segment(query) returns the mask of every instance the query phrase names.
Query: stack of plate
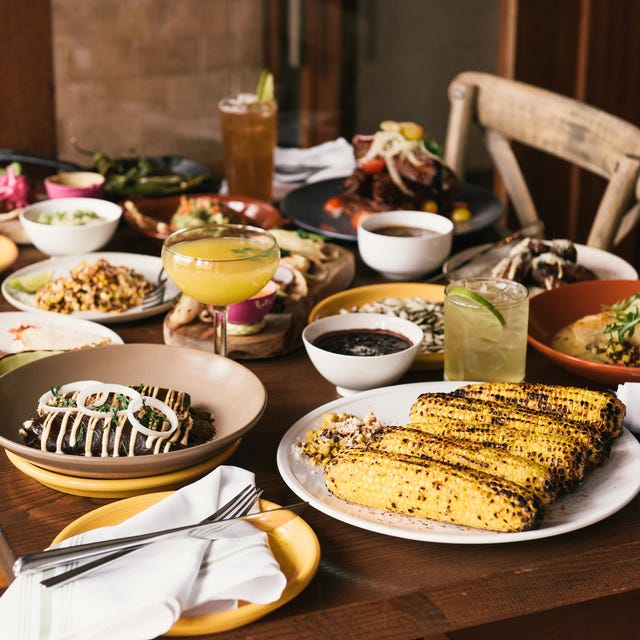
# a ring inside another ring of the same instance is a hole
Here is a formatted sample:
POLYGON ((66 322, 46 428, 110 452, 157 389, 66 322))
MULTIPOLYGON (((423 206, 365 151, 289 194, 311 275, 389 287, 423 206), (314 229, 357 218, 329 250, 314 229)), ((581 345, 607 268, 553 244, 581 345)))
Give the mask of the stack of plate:
POLYGON ((239 446, 241 438, 257 423, 266 406, 266 391, 257 377, 245 367, 231 360, 201 351, 155 344, 132 344, 107 346, 76 351, 69 351, 30 362, 5 374, 0 385, 0 403, 4 408, 4 419, 0 427, 0 441, 10 460, 19 470, 48 487, 62 492, 91 497, 118 498, 178 487, 203 475, 229 458, 239 446), (26 446, 18 432, 25 417, 35 414, 39 396, 51 387, 79 380, 92 380, 129 385, 148 384, 185 391, 191 396, 192 406, 205 411, 213 416, 216 433, 212 441, 177 451, 150 455, 101 458, 52 453, 26 446))

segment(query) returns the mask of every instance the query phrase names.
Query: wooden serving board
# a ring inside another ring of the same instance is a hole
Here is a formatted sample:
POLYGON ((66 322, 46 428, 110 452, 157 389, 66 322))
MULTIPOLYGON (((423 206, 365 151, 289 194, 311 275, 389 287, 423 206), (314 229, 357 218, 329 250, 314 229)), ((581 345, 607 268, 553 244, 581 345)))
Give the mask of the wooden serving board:
MULTIPOLYGON (((353 280, 355 273, 355 260, 353 252, 334 244, 338 256, 333 260, 323 263, 327 270, 327 277, 318 282, 310 280, 308 296, 290 305, 285 313, 271 313, 267 315, 265 327, 257 334, 243 336, 229 335, 227 340, 229 357, 233 359, 254 359, 267 358, 287 353, 302 346, 301 333, 307 323, 308 316, 312 308, 322 299, 347 288, 353 280)), ((212 326, 197 319, 191 323, 170 329, 165 316, 163 327, 164 342, 169 345, 183 346, 213 352, 213 330, 212 326)))

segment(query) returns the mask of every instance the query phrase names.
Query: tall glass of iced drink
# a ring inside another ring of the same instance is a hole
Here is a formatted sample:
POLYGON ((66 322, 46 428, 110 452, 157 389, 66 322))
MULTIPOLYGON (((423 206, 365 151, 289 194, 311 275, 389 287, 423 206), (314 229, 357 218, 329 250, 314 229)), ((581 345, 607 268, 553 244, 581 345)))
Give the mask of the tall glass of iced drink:
POLYGON ((276 144, 276 127, 277 105, 275 100, 259 100, 255 94, 240 94, 234 97, 226 97, 217 104, 221 117, 225 177, 227 181, 229 194, 256 198, 267 202, 271 200, 272 190, 274 149, 276 144))

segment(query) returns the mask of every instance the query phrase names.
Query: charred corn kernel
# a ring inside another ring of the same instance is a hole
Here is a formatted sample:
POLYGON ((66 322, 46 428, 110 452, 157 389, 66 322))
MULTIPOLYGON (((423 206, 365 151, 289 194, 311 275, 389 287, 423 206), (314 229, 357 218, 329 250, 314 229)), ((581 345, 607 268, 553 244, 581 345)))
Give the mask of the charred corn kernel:
POLYGON ((365 449, 340 451, 328 464, 325 470, 325 478, 328 490, 338 497, 351 502, 407 515, 432 519, 489 530, 508 532, 524 531, 536 528, 541 522, 543 509, 538 499, 518 485, 473 470, 457 468, 437 461, 420 461, 415 458, 365 449))
POLYGON ((539 497, 543 504, 548 504, 556 497, 559 489, 555 475, 548 467, 529 459, 475 443, 438 436, 416 430, 396 426, 379 429, 373 436, 370 448, 387 452, 443 462, 458 467, 471 469, 492 475, 515 483, 524 487, 539 497))
POLYGON ((434 419, 461 420, 476 424, 504 426, 518 429, 526 433, 533 432, 563 437, 584 447, 587 454, 587 464, 596 465, 608 457, 612 441, 610 434, 597 431, 588 425, 577 423, 563 416, 537 411, 524 407, 474 399, 476 398, 443 393, 427 393, 419 396, 411 409, 411 422, 417 422, 434 419))
POLYGON ((568 439, 543 433, 529 432, 513 428, 438 418, 409 423, 407 427, 440 436, 468 441, 490 447, 535 461, 550 468, 561 492, 566 492, 576 487, 584 479, 586 454, 584 447, 568 439))
POLYGON ((479 383, 462 387, 453 393, 457 395, 512 405, 522 406, 541 411, 557 413, 576 421, 587 423, 595 428, 605 430, 615 438, 620 435, 625 414, 625 406, 614 394, 569 386, 529 383, 479 383))

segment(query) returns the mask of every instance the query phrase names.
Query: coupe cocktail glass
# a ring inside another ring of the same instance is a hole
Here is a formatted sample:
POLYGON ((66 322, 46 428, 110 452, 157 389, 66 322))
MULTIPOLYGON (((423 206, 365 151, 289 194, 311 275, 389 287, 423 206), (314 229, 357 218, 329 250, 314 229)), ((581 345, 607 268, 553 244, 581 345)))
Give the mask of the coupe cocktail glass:
POLYGON ((262 289, 270 280, 279 263, 279 249, 275 238, 265 230, 251 226, 231 224, 192 227, 175 231, 164 241, 162 251, 162 263, 168 276, 183 293, 210 307, 213 315, 214 337, 214 353, 227 356, 227 307, 231 304, 246 300, 262 289))

